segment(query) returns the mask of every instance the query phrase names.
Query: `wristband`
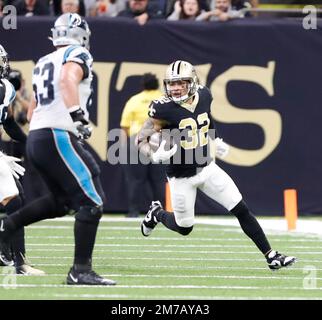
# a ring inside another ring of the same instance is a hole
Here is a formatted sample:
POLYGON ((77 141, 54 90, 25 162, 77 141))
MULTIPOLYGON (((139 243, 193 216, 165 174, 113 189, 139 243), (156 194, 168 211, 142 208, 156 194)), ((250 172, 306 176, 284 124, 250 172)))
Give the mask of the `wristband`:
POLYGON ((79 108, 80 110, 80 106, 79 105, 75 105, 73 106, 68 108, 69 113, 71 113, 78 110, 79 108))

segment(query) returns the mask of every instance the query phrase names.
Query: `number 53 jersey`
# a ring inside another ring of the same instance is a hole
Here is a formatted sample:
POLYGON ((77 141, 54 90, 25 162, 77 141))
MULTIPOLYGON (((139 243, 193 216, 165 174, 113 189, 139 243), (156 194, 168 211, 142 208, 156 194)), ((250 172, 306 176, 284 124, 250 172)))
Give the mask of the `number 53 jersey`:
POLYGON ((74 124, 65 105, 60 88, 60 76, 63 65, 69 62, 73 62, 79 64, 83 70, 83 78, 78 87, 80 107, 82 108, 85 114, 85 118, 88 119, 88 107, 91 102, 92 89, 91 85, 93 76, 92 71, 93 58, 87 49, 78 45, 69 45, 61 48, 39 59, 33 71, 33 76, 32 80, 35 97, 37 101, 37 105, 33 112, 29 130, 34 130, 44 128, 54 128, 61 129, 76 133, 74 124))

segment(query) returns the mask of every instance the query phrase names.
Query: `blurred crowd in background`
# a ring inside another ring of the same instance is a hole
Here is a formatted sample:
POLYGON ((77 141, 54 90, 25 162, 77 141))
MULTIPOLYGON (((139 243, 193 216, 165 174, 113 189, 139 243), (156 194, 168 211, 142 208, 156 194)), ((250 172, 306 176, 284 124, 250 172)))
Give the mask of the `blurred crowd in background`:
POLYGON ((230 19, 237 18, 251 17, 256 14, 252 13, 249 9, 256 8, 270 8, 269 6, 276 8, 285 7, 295 5, 305 5, 310 4, 317 5, 322 4, 322 0, 0 0, 0 16, 3 15, 3 8, 7 5, 12 5, 16 7, 18 16, 57 16, 65 12, 77 13, 86 17, 105 17, 109 18, 122 17, 135 19, 139 24, 143 25, 150 19, 185 20, 208 21, 226 21, 230 19))
MULTIPOLYGON (((161 19, 173 21, 181 20, 198 21, 225 21, 238 18, 251 18, 259 16, 259 12, 252 11, 251 9, 272 9, 270 15, 280 17, 294 17, 294 11, 287 12, 280 15, 279 9, 297 9, 309 4, 315 5, 318 9, 322 7, 322 0, 0 0, 0 18, 4 15, 3 8, 9 5, 15 6, 18 15, 27 17, 38 16, 49 16, 56 17, 63 13, 77 13, 85 17, 95 17, 99 19, 115 19, 119 17, 135 19, 140 26, 153 19, 161 19)), ((151 82, 156 81, 155 75, 148 74, 143 76, 143 91, 135 96, 135 103, 140 102, 138 109, 134 112, 129 105, 134 98, 130 99, 124 112, 120 126, 128 133, 127 140, 131 139, 129 123, 135 123, 135 121, 143 121, 142 114, 147 115, 146 109, 149 104, 145 96, 155 92, 159 93, 157 84, 150 89, 151 82), (129 117, 135 117, 130 121, 129 117), (126 109, 130 108, 131 112, 126 109)), ((27 188, 30 198, 38 197, 45 190, 45 186, 33 168, 28 166, 28 162, 24 154, 24 146, 12 140, 3 132, 0 136, 0 149, 11 155, 24 159, 24 163, 27 167, 27 174, 32 176, 33 185, 27 188)), ((31 93, 26 91, 24 78, 19 70, 12 70, 9 77, 17 92, 13 110, 16 119, 26 133, 28 132, 27 112, 31 93)), ((129 190, 129 206, 128 217, 135 217, 139 216, 139 205, 135 199, 140 199, 139 195, 130 191, 137 189, 140 193, 143 182, 149 180, 151 168, 143 168, 139 165, 125 170, 125 177, 128 182, 129 190)), ((164 181, 160 181, 161 188, 154 187, 158 194, 158 199, 164 199, 164 181)), ((159 168, 152 168, 156 170, 162 170, 159 168)), ((134 146, 130 142, 128 146, 134 146)), ((152 178, 151 184, 155 184, 152 178)))

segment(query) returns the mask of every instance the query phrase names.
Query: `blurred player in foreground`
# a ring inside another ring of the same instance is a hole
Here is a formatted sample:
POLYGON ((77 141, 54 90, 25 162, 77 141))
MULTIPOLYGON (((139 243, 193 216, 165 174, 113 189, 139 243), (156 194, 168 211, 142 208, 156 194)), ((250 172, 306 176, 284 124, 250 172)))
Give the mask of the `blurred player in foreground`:
POLYGON ((67 284, 74 285, 115 285, 113 280, 105 279, 92 270, 92 256, 98 225, 102 215, 104 195, 99 176, 99 168, 93 156, 85 149, 82 140, 90 137, 89 117, 87 109, 91 94, 92 70, 93 59, 89 51, 89 44, 90 32, 87 22, 77 14, 65 13, 56 20, 52 33, 52 41, 57 50, 39 59, 33 71, 33 84, 34 94, 33 109, 30 125, 30 131, 27 141, 27 155, 34 166, 40 173, 50 190, 49 194, 38 199, 1 221, 0 238, 6 241, 19 228, 41 220, 64 216, 71 210, 75 211, 74 237, 75 243, 74 262, 67 276, 67 284))
MULTIPOLYGON (((7 215, 11 214, 23 206, 24 198, 22 186, 18 180, 20 176, 24 175, 25 169, 17 163, 21 159, 6 155, 0 151, 0 202, 3 206, 7 215)), ((24 144, 26 141, 26 136, 15 121, 12 114, 11 105, 15 98, 16 94, 14 87, 7 79, 9 74, 10 68, 8 55, 3 46, 0 45, 0 125, 11 138, 24 144)), ((0 243, 0 266, 14 266, 17 274, 32 275, 44 275, 43 271, 34 268, 29 265, 25 257, 25 245, 24 228, 22 226, 16 230, 9 243, 0 243)), ((0 230, 2 229, 2 225, 0 225, 0 230)))

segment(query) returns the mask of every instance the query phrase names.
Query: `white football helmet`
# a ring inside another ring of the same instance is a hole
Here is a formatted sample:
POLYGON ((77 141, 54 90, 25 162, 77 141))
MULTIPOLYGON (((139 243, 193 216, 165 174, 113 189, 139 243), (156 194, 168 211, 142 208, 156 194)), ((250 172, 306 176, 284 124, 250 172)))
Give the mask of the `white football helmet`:
POLYGON ((180 60, 177 60, 169 65, 166 71, 165 79, 163 80, 165 95, 170 99, 177 103, 181 103, 185 102, 193 96, 197 92, 199 82, 194 66, 188 62, 180 60), (186 94, 182 96, 178 97, 172 96, 170 91, 169 84, 172 82, 178 81, 180 80, 188 82, 188 90, 186 94))
POLYGON ((72 45, 76 45, 78 44, 85 47, 89 50, 89 41, 91 33, 88 25, 86 21, 82 17, 75 13, 66 13, 59 16, 55 22, 53 29, 51 29, 52 33, 52 38, 49 38, 52 40, 55 47, 59 46, 72 45))
POLYGON ((0 46, 0 78, 5 78, 8 76, 10 69, 8 55, 3 46, 1 44, 0 46))

